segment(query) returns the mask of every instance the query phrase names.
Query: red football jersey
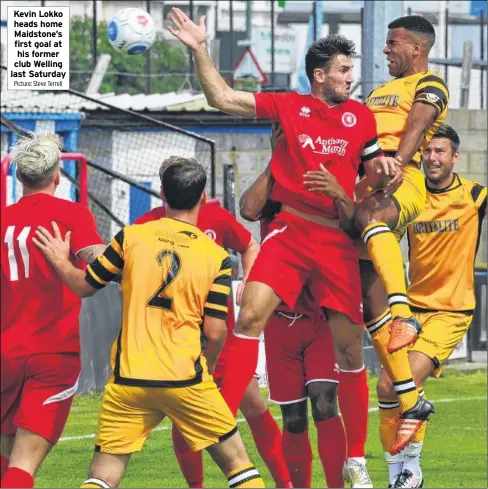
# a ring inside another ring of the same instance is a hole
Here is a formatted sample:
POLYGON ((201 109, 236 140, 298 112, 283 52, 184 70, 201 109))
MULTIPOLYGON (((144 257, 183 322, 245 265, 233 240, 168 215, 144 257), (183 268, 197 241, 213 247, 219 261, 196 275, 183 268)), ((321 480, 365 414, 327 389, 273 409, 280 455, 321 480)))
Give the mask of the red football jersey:
MULTIPOLYGON (((212 238, 217 244, 227 249, 231 249, 239 253, 243 253, 249 246, 252 236, 250 232, 228 211, 219 205, 210 203, 205 203, 200 209, 197 223, 197 227, 208 236, 212 238)), ((134 221, 135 225, 159 219, 166 216, 166 207, 162 206, 154 209, 141 216, 134 221)), ((227 323, 227 329, 230 331, 234 329, 235 323, 233 304, 232 298, 229 296, 227 323)))
POLYGON ((277 144, 271 160, 271 170, 274 180, 271 198, 305 213, 325 216, 334 219, 338 217, 337 210, 332 199, 325 195, 309 192, 303 183, 304 179, 303 175, 308 171, 319 170, 321 163, 334 175, 352 200, 360 163, 381 155, 381 149, 377 140, 376 123, 373 114, 369 108, 356 101, 352 100, 330 107, 325 103, 309 94, 302 95, 295 92, 283 93, 267 93, 254 93, 257 118, 277 121, 281 124, 285 138, 277 144))
POLYGON ((97 232, 95 220, 88 208, 79 204, 42 193, 37 193, 20 198, 18 203, 8 206, 3 212, 1 226, 1 353, 13 357, 44 353, 79 352, 79 313, 82 301, 61 281, 32 240, 39 225, 52 230, 51 221, 57 222, 63 237, 67 231, 71 231, 71 250, 74 256, 85 247, 104 243, 97 232))

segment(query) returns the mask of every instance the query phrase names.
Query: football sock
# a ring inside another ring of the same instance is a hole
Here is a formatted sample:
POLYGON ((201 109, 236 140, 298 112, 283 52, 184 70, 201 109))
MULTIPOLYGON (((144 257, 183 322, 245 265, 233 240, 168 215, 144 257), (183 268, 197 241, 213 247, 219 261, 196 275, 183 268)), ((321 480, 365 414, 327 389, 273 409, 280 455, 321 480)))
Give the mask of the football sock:
POLYGON ((15 467, 9 467, 6 471, 4 477, 2 478, 1 485, 2 488, 34 488, 34 480, 33 476, 29 473, 19 468, 15 467))
POLYGON ((230 488, 264 488, 265 486, 264 481, 259 473, 253 464, 249 463, 232 471, 226 475, 228 482, 230 488))
POLYGON ((382 314, 365 324, 370 333, 373 345, 376 353, 383 367, 393 383, 394 387, 400 405, 401 413, 411 408, 417 403, 418 395, 408 358, 408 353, 407 349, 402 349, 391 354, 387 352, 387 346, 390 338, 389 325, 391 318, 391 313, 387 310, 382 314))
POLYGON ((241 335, 237 335, 233 333, 227 346, 224 368, 222 375, 222 382, 221 393, 235 417, 236 416, 245 391, 256 370, 258 360, 259 338, 241 335))
POLYGON ((340 416, 336 416, 325 421, 315 422, 318 438, 318 451, 322 464, 328 487, 339 488, 344 487, 343 470, 346 457, 346 438, 343 425, 340 416))
POLYGON ((369 393, 366 370, 364 366, 361 369, 353 371, 340 370, 338 396, 340 409, 342 414, 346 436, 347 444, 347 458, 365 456, 365 445, 367 434, 369 393))
POLYGON ((389 304, 393 318, 399 316, 406 318, 413 316, 408 305, 402 255, 400 247, 395 236, 384 222, 375 222, 365 227, 361 234, 361 237, 367 246, 369 254, 376 270, 382 281, 387 292, 389 304))
POLYGON ((8 468, 9 461, 9 457, 3 456, 5 455, 0 455, 0 481, 2 480, 4 475, 8 468))
POLYGON ((421 474, 420 459, 423 446, 423 441, 420 442, 411 442, 405 446, 404 451, 404 458, 403 469, 408 469, 414 474, 421 474))
POLYGON ((312 450, 309 438, 308 429, 301 433, 290 433, 283 427, 282 444, 283 454, 287 464, 294 488, 310 488, 311 484, 312 468, 312 450))
POLYGON ((188 445, 178 430, 176 428, 173 424, 172 431, 172 436, 174 451, 179 464, 180 468, 187 483, 190 488, 203 488, 203 471, 202 452, 200 451, 195 452, 190 450, 188 445))
POLYGON ((400 406, 398 401, 394 401, 378 399, 380 420, 379 425, 379 432, 380 438, 384 452, 389 452, 391 447, 396 439, 397 429, 397 423, 391 421, 399 416, 400 412, 400 406))
POLYGON ((385 451, 384 453, 385 459, 387 463, 389 472, 389 481, 393 481, 403 470, 403 466, 404 454, 403 450, 395 455, 391 455, 389 452, 385 451))
POLYGON ((289 471, 283 455, 281 442, 282 436, 279 428, 275 420, 268 409, 260 415, 247 419, 255 444, 260 455, 265 463, 275 482, 277 487, 281 488, 288 487, 291 480, 289 471))

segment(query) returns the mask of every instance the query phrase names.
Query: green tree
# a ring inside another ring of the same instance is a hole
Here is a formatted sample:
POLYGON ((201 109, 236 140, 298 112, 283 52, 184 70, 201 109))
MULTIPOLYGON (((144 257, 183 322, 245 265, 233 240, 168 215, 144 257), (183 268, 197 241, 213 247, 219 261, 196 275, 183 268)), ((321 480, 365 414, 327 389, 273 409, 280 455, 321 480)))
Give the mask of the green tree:
MULTIPOLYGON (((147 79, 144 75, 147 73, 147 59, 145 54, 130 55, 116 51, 109 43, 107 36, 107 23, 101 21, 97 26, 97 55, 106 54, 111 55, 112 59, 107 72, 117 74, 106 74, 99 91, 103 93, 113 92, 117 94, 126 93, 146 93, 147 79)), ((151 78, 151 93, 164 93, 177 90, 182 86, 185 80, 185 76, 180 74, 188 72, 188 61, 185 49, 173 46, 170 42, 164 39, 157 39, 150 50, 151 64, 151 74, 158 75, 151 78)), ((75 18, 70 21, 70 84, 72 88, 81 91, 85 91, 91 76, 93 69, 92 40, 92 19, 75 18)))

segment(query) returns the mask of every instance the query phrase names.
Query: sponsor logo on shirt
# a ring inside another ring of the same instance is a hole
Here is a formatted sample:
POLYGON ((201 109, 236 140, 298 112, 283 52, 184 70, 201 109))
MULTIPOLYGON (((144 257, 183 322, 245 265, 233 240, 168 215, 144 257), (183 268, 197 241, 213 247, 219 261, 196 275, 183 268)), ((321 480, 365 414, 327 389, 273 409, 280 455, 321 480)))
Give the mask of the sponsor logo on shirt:
POLYGON ((349 142, 343 139, 332 138, 324 139, 320 136, 314 141, 309 135, 305 134, 301 134, 299 137, 299 141, 303 149, 310 147, 314 153, 319 154, 327 155, 332 154, 337 154, 341 156, 344 156, 346 152, 346 148, 349 142))
POLYGON ((345 112, 342 117, 342 122, 345 127, 352 127, 356 125, 357 119, 355 115, 353 113, 349 112, 345 112))
POLYGON ((302 106, 300 110, 299 116, 304 117, 305 117, 309 118, 311 113, 311 109, 307 106, 302 106))
POLYGON ((429 100, 435 103, 436 102, 439 100, 439 97, 436 95, 432 93, 427 93, 426 95, 428 100, 429 100))
POLYGON ((216 241, 216 232, 212 229, 209 229, 205 230, 204 234, 210 238, 214 241, 216 241))

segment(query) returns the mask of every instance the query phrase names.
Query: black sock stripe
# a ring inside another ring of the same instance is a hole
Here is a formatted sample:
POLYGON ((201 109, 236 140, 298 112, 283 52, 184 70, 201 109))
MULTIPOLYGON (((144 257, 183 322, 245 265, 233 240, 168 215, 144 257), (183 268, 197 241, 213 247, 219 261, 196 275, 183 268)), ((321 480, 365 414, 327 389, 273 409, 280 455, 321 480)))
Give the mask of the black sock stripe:
MULTIPOLYGON (((247 482, 255 479, 259 479, 261 478, 260 474, 255 474, 241 480, 238 482, 234 484, 230 484, 229 487, 232 488, 238 487, 243 484, 247 482)), ((234 475, 233 477, 235 477, 234 475)))
POLYGON ((399 386, 413 382, 413 378, 409 378, 411 379, 407 379, 403 381, 392 382, 394 386, 399 386))

